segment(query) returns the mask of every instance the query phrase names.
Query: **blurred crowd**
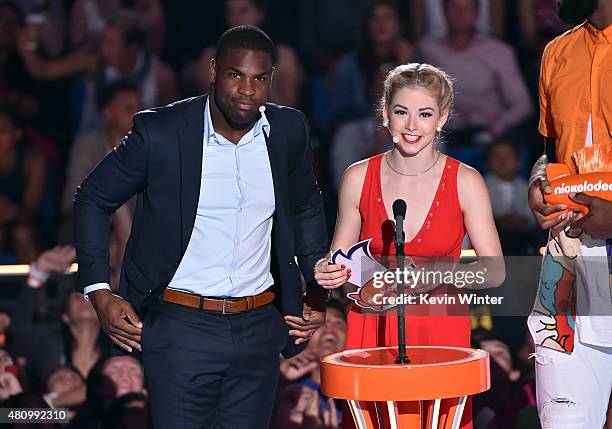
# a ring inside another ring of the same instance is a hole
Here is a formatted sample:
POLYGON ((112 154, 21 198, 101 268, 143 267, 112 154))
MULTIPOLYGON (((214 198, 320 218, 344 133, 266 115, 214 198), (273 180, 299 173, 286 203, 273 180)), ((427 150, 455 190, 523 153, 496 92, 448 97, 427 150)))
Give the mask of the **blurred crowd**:
MULTIPOLYGON (((413 61, 430 63, 453 75, 457 90, 456 105, 439 150, 477 168, 484 176, 491 195, 495 217, 505 255, 535 255, 546 240, 535 224, 527 205, 527 171, 544 148, 537 130, 537 88, 540 58, 545 44, 568 28, 555 14, 555 0, 214 0, 0 0, 0 263, 35 263, 28 279, 0 280, 0 341, 0 399, 2 407, 69 407, 72 418, 69 428, 151 428, 143 369, 138 357, 109 357, 109 343, 100 330, 93 307, 78 295, 69 292, 72 278, 48 276, 66 271, 74 259, 72 200, 76 187, 104 155, 118 145, 131 126, 132 115, 140 110, 208 92, 208 70, 218 36, 228 27, 245 24, 260 26, 275 40, 279 52, 270 101, 299 108, 309 117, 317 177, 325 199, 329 229, 335 224, 338 184, 345 169, 352 163, 392 148, 390 134, 380 126, 379 102, 386 73, 396 65, 413 61), (63 304, 52 310, 45 304, 53 296, 63 304)), ((487 317, 473 317, 473 345, 491 352, 493 388, 474 400, 475 428, 538 428, 533 379, 533 345, 520 317, 497 321, 487 317)), ((272 424, 274 428, 339 428, 344 406, 320 393, 319 359, 345 348, 347 298, 337 294, 328 306, 326 326, 318 331, 303 354, 281 363, 281 380, 272 424)), ((131 226, 131 202, 112 215, 110 253, 115 289, 123 251, 131 226)))

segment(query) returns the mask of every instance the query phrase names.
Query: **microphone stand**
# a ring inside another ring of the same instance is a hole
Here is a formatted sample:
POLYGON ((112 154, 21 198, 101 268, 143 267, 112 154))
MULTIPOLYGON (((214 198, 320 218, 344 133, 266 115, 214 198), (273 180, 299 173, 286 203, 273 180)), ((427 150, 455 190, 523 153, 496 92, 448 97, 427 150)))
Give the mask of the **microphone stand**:
POLYGON ((396 248, 396 258, 397 270, 401 275, 396 276, 397 278, 397 297, 402 299, 401 303, 397 305, 398 337, 398 356, 396 362, 398 364, 411 363, 406 354, 405 327, 405 305, 403 301, 404 291, 403 275, 405 258, 404 249, 404 233, 402 229, 401 234, 402 239, 399 243, 397 239, 398 234, 396 234, 395 244, 396 248))

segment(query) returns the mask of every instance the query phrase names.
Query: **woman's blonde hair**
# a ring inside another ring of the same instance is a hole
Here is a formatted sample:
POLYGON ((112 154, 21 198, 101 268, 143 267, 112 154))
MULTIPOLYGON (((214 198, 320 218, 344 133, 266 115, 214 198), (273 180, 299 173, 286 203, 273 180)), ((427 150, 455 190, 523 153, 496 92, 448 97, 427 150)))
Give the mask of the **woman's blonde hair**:
POLYGON ((393 95, 400 89, 408 87, 419 87, 427 89, 437 98, 439 107, 441 112, 448 111, 449 115, 453 106, 454 96, 452 79, 447 73, 440 69, 429 64, 423 63, 411 63, 403 65, 399 65, 389 72, 385 80, 383 97, 381 101, 381 108, 390 106, 393 95))

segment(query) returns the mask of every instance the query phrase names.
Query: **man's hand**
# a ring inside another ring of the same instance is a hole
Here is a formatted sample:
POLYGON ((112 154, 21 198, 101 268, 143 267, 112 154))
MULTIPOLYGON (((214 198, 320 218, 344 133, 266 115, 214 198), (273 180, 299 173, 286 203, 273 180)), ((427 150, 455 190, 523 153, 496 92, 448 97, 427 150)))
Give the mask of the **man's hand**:
POLYGON ((594 238, 606 240, 612 237, 612 202, 600 198, 587 195, 583 193, 570 194, 571 199, 579 203, 589 206, 589 213, 585 216, 579 218, 571 227, 575 229, 582 229, 585 233, 594 238))
POLYGON ((113 343, 130 353, 134 349, 142 351, 140 343, 141 339, 142 323, 131 305, 119 296, 112 294, 110 290, 104 289, 100 289, 89 293, 88 295, 97 314, 102 329, 110 338, 113 343))
POLYGON ((537 222, 542 229, 548 229, 553 228, 553 232, 562 230, 575 219, 572 213, 565 213, 549 219, 545 216, 568 209, 566 205, 557 205, 547 206, 544 200, 544 195, 552 193, 552 189, 549 182, 543 179, 538 179, 529 187, 528 200, 529 206, 532 211, 537 222))
POLYGON ((302 317, 288 315, 284 317, 289 327, 294 329, 289 329, 289 335, 298 337, 295 342, 296 346, 309 340, 314 334, 317 329, 324 325, 325 321, 325 309, 320 310, 312 308, 308 303, 304 303, 303 312, 302 317))

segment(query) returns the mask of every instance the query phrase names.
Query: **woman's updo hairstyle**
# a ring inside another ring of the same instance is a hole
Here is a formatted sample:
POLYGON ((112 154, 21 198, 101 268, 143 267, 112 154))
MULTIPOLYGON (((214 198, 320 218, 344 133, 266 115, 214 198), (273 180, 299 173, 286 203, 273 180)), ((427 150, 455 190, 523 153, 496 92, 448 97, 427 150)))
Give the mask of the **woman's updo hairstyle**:
POLYGON ((429 64, 421 63, 408 63, 410 64, 399 65, 389 72, 385 80, 383 97, 381 101, 381 108, 389 107, 394 94, 399 90, 403 88, 411 88, 418 87, 427 89, 437 98, 439 107, 441 112, 448 111, 449 115, 453 105, 454 98, 453 89, 453 84, 449 75, 440 69, 429 64))

